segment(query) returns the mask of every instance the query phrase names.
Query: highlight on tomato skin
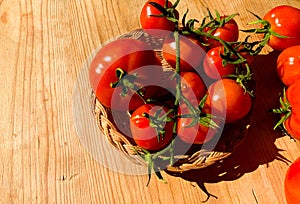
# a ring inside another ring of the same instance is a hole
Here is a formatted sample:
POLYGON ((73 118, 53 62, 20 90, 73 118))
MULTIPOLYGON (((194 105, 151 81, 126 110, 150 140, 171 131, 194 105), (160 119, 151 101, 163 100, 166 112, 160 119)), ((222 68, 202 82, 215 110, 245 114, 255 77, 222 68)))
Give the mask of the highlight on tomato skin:
POLYGON ((132 95, 134 95, 135 100, 131 100, 129 108, 131 110, 136 108, 143 103, 143 100, 135 94, 129 89, 127 96, 122 95, 122 86, 111 87, 111 84, 120 80, 116 74, 117 70, 121 70, 121 71, 125 77, 128 73, 132 73, 139 68, 146 66, 153 66, 153 70, 151 74, 147 73, 142 74, 131 82, 137 81, 143 84, 143 79, 152 78, 147 81, 156 79, 162 74, 162 69, 160 61, 152 48, 142 41, 134 39, 118 39, 109 43, 103 47, 97 52, 92 61, 89 68, 89 78, 90 84, 98 100, 107 108, 111 108, 112 104, 112 97, 114 93, 118 93, 119 97, 117 100, 120 104, 114 107, 121 110, 125 108, 127 110, 128 106, 126 106, 129 102, 132 95), (154 72, 158 75, 156 77, 152 76, 154 72))
POLYGON ((277 58, 277 66, 276 68, 277 74, 279 78, 285 86, 289 86, 296 82, 298 80, 300 80, 300 45, 296 45, 285 49, 281 52, 277 58))
POLYGON ((300 203, 300 157, 299 157, 290 165, 285 175, 284 184, 284 188, 285 196, 287 203, 288 204, 296 204, 300 203))
POLYGON ((217 112, 221 118, 226 118, 224 123, 233 123, 241 119, 247 115, 250 111, 253 103, 252 98, 249 93, 244 90, 241 85, 236 82, 235 80, 231 79, 224 78, 217 81, 210 85, 208 89, 207 105, 217 112))
MULTIPOLYGON (((152 4, 149 2, 153 3, 153 2, 158 4, 163 7, 165 6, 165 0, 148 0, 144 5, 141 10, 140 17, 140 22, 141 26, 144 30, 146 32, 152 36, 159 38, 165 37, 175 30, 175 23, 169 20, 168 20, 166 16, 159 16, 163 14, 163 13, 152 4)), ((171 10, 175 16, 176 19, 179 19, 179 12, 175 9, 171 10)), ((168 8, 172 7, 173 5, 169 0, 168 3, 168 8)), ((169 15, 173 15, 171 14, 166 14, 169 15)))
POLYGON ((150 151, 157 151, 162 149, 170 143, 173 138, 173 131, 172 131, 174 123, 173 121, 155 120, 161 117, 169 111, 169 109, 165 107, 152 104, 144 104, 138 108, 134 111, 130 118, 130 126, 132 137, 138 146, 150 151), (153 121, 150 120, 154 117, 153 121), (157 126, 159 127, 157 130, 157 126), (164 132, 164 134, 161 133, 164 132))
POLYGON ((264 15, 263 20, 267 21, 270 25, 270 37, 268 41, 268 45, 272 48, 277 51, 281 51, 289 47, 300 44, 300 9, 292 6, 285 5, 281 5, 273 8, 264 15), (277 34, 282 36, 276 36, 277 34))
MULTIPOLYGON (((203 30, 206 32, 212 34, 212 35, 221 39, 227 42, 235 42, 238 40, 239 36, 239 29, 238 25, 234 19, 233 18, 226 22, 222 25, 220 21, 219 23, 221 24, 214 27, 214 28, 207 27, 203 30)), ((217 41, 214 39, 206 37, 203 37, 203 40, 205 44, 208 44, 210 49, 222 45, 219 41, 217 41)), ((225 19, 229 17, 230 16, 224 15, 222 17, 221 15, 219 21, 225 20, 225 19)))

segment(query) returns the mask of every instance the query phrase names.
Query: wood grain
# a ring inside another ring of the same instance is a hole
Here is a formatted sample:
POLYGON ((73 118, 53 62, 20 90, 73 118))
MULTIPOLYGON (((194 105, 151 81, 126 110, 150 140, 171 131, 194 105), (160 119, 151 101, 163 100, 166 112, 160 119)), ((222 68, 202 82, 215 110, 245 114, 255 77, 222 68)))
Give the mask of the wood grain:
MULTIPOLYGON (((253 126, 245 141, 240 147, 223 165, 179 175, 162 174, 169 183, 165 184, 154 178, 146 188, 147 175, 127 175, 112 171, 97 162, 82 145, 76 131, 73 112, 73 90, 85 62, 98 47, 124 33, 139 28, 139 11, 144 3, 143 0, 130 1, 96 0, 63 0, 59 1, 51 0, 40 1, 26 0, 0 0, 0 55, 1 63, 0 86, 1 109, 0 128, 0 203, 200 203, 208 198, 205 191, 218 197, 218 199, 211 196, 207 203, 245 203, 280 204, 285 203, 283 191, 283 177, 288 166, 287 161, 294 161, 300 154, 300 144, 271 130, 276 120, 266 110, 274 106, 281 86, 274 72, 274 60, 277 54, 267 48, 256 58, 254 68, 259 92, 253 126)), ((206 13, 206 8, 228 14, 239 12, 238 22, 241 27, 247 27, 246 23, 256 19, 246 10, 253 11, 261 16, 274 6, 284 4, 292 5, 300 8, 300 2, 296 0, 264 0, 250 1, 236 0, 204 1, 182 0, 178 8, 181 13, 190 8, 189 17, 202 18, 206 13)))

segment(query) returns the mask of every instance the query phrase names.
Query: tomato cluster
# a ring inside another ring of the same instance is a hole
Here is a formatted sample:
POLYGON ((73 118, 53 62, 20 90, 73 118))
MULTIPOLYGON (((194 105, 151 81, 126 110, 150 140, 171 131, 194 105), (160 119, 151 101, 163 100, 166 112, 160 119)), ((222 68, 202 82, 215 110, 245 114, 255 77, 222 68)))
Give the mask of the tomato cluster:
MULTIPOLYGON (((290 116, 285 118, 284 125, 289 132, 294 136, 299 134, 299 129, 292 129, 295 127, 299 128, 300 115, 298 109, 300 101, 293 96, 300 90, 299 57, 299 46, 290 47, 299 43, 299 27, 283 32, 275 26, 279 19, 273 17, 284 18, 275 10, 267 14, 263 19, 259 18, 258 22, 262 24, 263 28, 244 30, 244 32, 261 33, 265 34, 262 41, 250 42, 248 37, 238 42, 240 29, 234 18, 239 14, 225 15, 220 15, 217 11, 215 17, 210 12, 200 21, 196 19, 187 19, 187 11, 179 22, 179 13, 176 8, 180 0, 177 0, 174 4, 167 0, 148 0, 142 8, 140 15, 140 23, 144 32, 161 42, 161 47, 154 49, 148 42, 138 39, 118 39, 111 42, 100 49, 91 62, 89 72, 90 84, 99 102, 110 111, 119 111, 128 113, 130 132, 127 136, 132 138, 136 145, 148 155, 163 150, 173 148, 172 142, 177 138, 185 144, 196 145, 201 145, 211 140, 222 131, 222 126, 240 121, 249 113, 253 104, 254 89, 251 85, 252 75, 250 67, 255 57, 267 43, 275 50, 282 50, 286 45, 291 46, 278 57, 278 74, 284 83, 289 87, 281 108, 290 116), (166 70, 166 63, 171 69, 166 70)), ((292 11, 296 19, 294 23, 298 25, 299 15, 297 9, 284 7, 287 11, 292 11)), ((291 26, 284 19, 280 25, 291 26)), ((149 164, 153 165, 152 160, 147 160, 149 164)), ((116 121, 120 118, 112 118, 116 121)))
POLYGON ((277 73, 279 78, 284 85, 284 89, 282 97, 280 99, 280 108, 273 109, 273 112, 280 114, 281 118, 275 127, 282 126, 287 133, 292 137, 300 141, 300 99, 299 95, 300 91, 300 44, 298 45, 292 46, 285 49, 280 53, 277 59, 277 73))
MULTIPOLYGON (((278 77, 284 86, 282 94, 280 98, 280 107, 272 109, 274 113, 279 114, 279 120, 274 129, 280 127, 288 135, 297 140, 300 140, 300 99, 299 95, 300 91, 300 9, 290 6, 285 5, 272 8, 262 19, 258 20, 263 23, 263 29, 258 29, 255 31, 265 33, 264 39, 266 44, 267 44, 276 51, 279 51, 276 69, 278 77)), ((292 204, 300 202, 299 192, 300 192, 299 184, 300 180, 300 157, 289 166, 289 167, 286 173, 284 184, 285 194, 287 203, 292 204)))
POLYGON ((214 18, 211 13, 203 19, 206 25, 196 29, 194 25, 196 19, 186 20, 186 14, 179 27, 179 14, 176 9, 177 1, 174 5, 170 2, 163 0, 152 0, 145 3, 140 16, 142 29, 150 35, 156 38, 162 39, 161 50, 157 51, 145 42, 137 39, 119 39, 109 43, 100 49, 90 64, 89 77, 92 88, 99 102, 110 110, 126 111, 130 113, 130 124, 131 136, 135 143, 146 151, 154 152, 162 149, 169 145, 175 137, 189 144, 202 144, 211 140, 217 133, 223 131, 220 127, 224 124, 237 122, 248 114, 252 106, 252 90, 247 90, 247 84, 251 77, 251 71, 249 67, 253 57, 249 50, 245 49, 247 42, 237 42, 239 34, 239 28, 234 18, 237 14, 226 16, 217 14, 214 18), (167 77, 158 53, 159 51, 164 59, 173 69, 167 77))

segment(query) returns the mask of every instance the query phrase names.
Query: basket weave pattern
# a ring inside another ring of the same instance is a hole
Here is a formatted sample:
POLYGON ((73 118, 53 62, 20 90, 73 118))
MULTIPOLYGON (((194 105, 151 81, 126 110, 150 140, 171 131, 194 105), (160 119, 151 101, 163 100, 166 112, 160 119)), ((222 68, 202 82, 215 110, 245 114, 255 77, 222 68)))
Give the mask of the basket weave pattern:
MULTIPOLYGON (((192 145, 186 154, 182 155, 174 155, 178 160, 174 165, 165 167, 168 171, 177 172, 182 172, 190 170, 203 168, 221 161, 232 154, 233 150, 242 142, 250 126, 252 111, 241 120, 233 124, 226 124, 223 130, 222 134, 213 150, 208 150, 201 148, 201 145, 192 145)), ((134 163, 142 165, 147 165, 145 161, 140 158, 136 153, 143 154, 143 151, 136 145, 132 139, 126 136, 119 131, 112 119, 112 114, 110 110, 106 108, 98 101, 93 92, 92 91, 91 99, 92 109, 99 128, 110 144, 125 154, 134 163)), ((151 37, 141 30, 136 30, 119 37, 122 38, 130 38, 139 39, 149 44, 157 50, 157 54, 161 59, 165 71, 172 69, 163 58, 159 50, 162 44, 161 40, 151 37)), ((129 115, 123 116, 128 129, 129 127, 129 115)))

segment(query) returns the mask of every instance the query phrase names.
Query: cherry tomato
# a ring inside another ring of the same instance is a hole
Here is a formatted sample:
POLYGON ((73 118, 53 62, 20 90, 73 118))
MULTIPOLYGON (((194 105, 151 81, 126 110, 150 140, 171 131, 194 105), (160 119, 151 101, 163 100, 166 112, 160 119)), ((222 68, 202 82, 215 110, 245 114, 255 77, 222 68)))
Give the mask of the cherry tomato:
POLYGON ((300 158, 298 158, 290 165, 286 173, 284 181, 284 187, 287 204, 295 204, 300 203, 300 179, 300 158))
MULTIPOLYGON (((205 55, 205 49, 201 42, 199 41, 195 38, 191 36, 186 36, 180 35, 179 39, 180 51, 180 69, 183 71, 195 71, 201 64, 205 55)), ((174 68, 176 67, 176 45, 175 38, 172 36, 164 40, 162 49, 165 60, 174 68)))
MULTIPOLYGON (((167 17, 159 17, 156 15, 161 15, 162 13, 161 11, 149 3, 150 2, 154 2, 164 7, 165 5, 166 0, 150 0, 146 2, 141 11, 140 18, 141 27, 148 33, 153 36, 158 37, 164 37, 168 35, 170 35, 170 30, 172 33, 175 29, 175 23, 167 19, 167 17)), ((174 8, 174 13, 176 18, 178 19, 179 15, 178 11, 174 8)), ((172 5, 173 4, 169 1, 168 1, 168 7, 169 9, 172 5)))
POLYGON ((295 139, 300 140, 300 117, 292 113, 284 122, 284 124, 283 124, 285 129, 290 135, 292 137, 295 139))
MULTIPOLYGON (((224 23, 225 24, 216 25, 215 24, 213 28, 207 27, 205 27, 204 31, 225 41, 230 42, 234 42, 238 40, 239 36, 239 30, 238 26, 236 22, 232 17, 229 21, 224 23)), ((208 37, 204 37, 204 43, 209 44, 209 47, 211 48, 222 45, 222 44, 214 39, 208 37)), ((228 16, 225 15, 220 17, 220 21, 221 21, 227 18, 228 16)))
POLYGON ((181 91, 183 96, 190 100, 194 99, 198 99, 196 100, 199 101, 203 98, 206 93, 206 87, 203 81, 199 75, 194 72, 181 72, 180 74, 182 78, 181 83, 181 91))
POLYGON ((289 47, 300 44, 300 9, 290 6, 286 5, 283 5, 275 7, 268 12, 267 12, 263 18, 265 20, 270 23, 270 29, 274 32, 287 37, 285 38, 278 37, 271 33, 268 43, 274 50, 281 51, 289 47))
POLYGON ((143 87, 143 84, 152 80, 157 80, 162 72, 162 68, 158 59, 154 51, 149 48, 145 42, 133 39, 120 39, 112 42, 101 48, 91 62, 89 72, 89 78, 91 86, 98 100, 106 107, 111 108, 113 102, 115 103, 114 108, 119 109, 124 109, 129 103, 129 111, 143 104, 143 100, 129 88, 128 92, 124 95, 121 94, 124 87, 120 86, 112 87, 111 84, 118 81, 118 78, 116 73, 118 68, 121 68, 125 74, 132 74, 136 70, 144 66, 153 65, 153 69, 146 69, 140 70, 139 76, 131 80, 132 83, 141 88, 143 87), (112 99, 114 93, 114 102, 112 99))
MULTIPOLYGON (((201 119, 202 118, 194 116, 196 117, 180 117, 178 118, 177 129, 177 133, 179 138, 185 142, 189 144, 203 144, 209 141, 215 136, 217 132, 217 128, 210 127, 201 123, 201 119), (194 124, 194 120, 198 120, 195 122, 194 124)), ((191 114, 191 112, 189 108, 184 104, 180 105, 180 106, 178 111, 179 115, 184 115, 191 114)), ((206 107, 202 109, 202 114, 210 114, 211 112, 210 107, 206 107)), ((217 121, 212 121, 215 122, 219 122, 217 121)))
POLYGON ((289 86, 295 82, 300 79, 300 45, 296 45, 291 47, 287 48, 281 52, 277 59, 277 73, 281 81, 287 86, 289 86))
POLYGON ((292 113, 296 115, 297 115, 298 118, 300 118, 300 96, 299 98, 300 92, 300 80, 297 80, 297 81, 287 88, 286 92, 286 96, 289 104, 290 104, 292 113))
POLYGON ((300 80, 298 80, 287 88, 286 93, 286 98, 283 98, 283 102, 287 104, 291 108, 284 113, 282 114, 287 114, 287 112, 291 112, 288 118, 283 122, 283 125, 286 131, 294 138, 300 140, 300 99, 299 95, 300 89, 300 80))
POLYGON ((173 137, 173 131, 174 121, 167 121, 169 122, 151 120, 151 116, 155 118, 164 116, 169 110, 169 109, 165 107, 152 104, 145 104, 136 109, 131 116, 130 121, 130 127, 133 138, 137 145, 147 150, 152 151, 156 151, 160 150, 168 145, 171 141, 173 137), (164 135, 157 133, 163 130, 165 131, 164 135), (161 129, 156 128, 151 124, 161 127, 161 129))
POLYGON ((224 54, 224 47, 222 46, 218 46, 211 49, 207 52, 203 62, 203 66, 205 74, 209 77, 213 79, 219 79, 227 75, 234 74, 235 72, 235 66, 234 64, 226 63, 225 67, 223 64, 223 59, 220 54, 224 54))
POLYGON ((230 79, 222 79, 215 82, 209 86, 208 91, 207 104, 214 110, 222 117, 226 117, 226 123, 232 123, 237 121, 243 118, 250 110, 252 106, 252 99, 248 92, 244 92, 246 91, 234 80, 230 79))

